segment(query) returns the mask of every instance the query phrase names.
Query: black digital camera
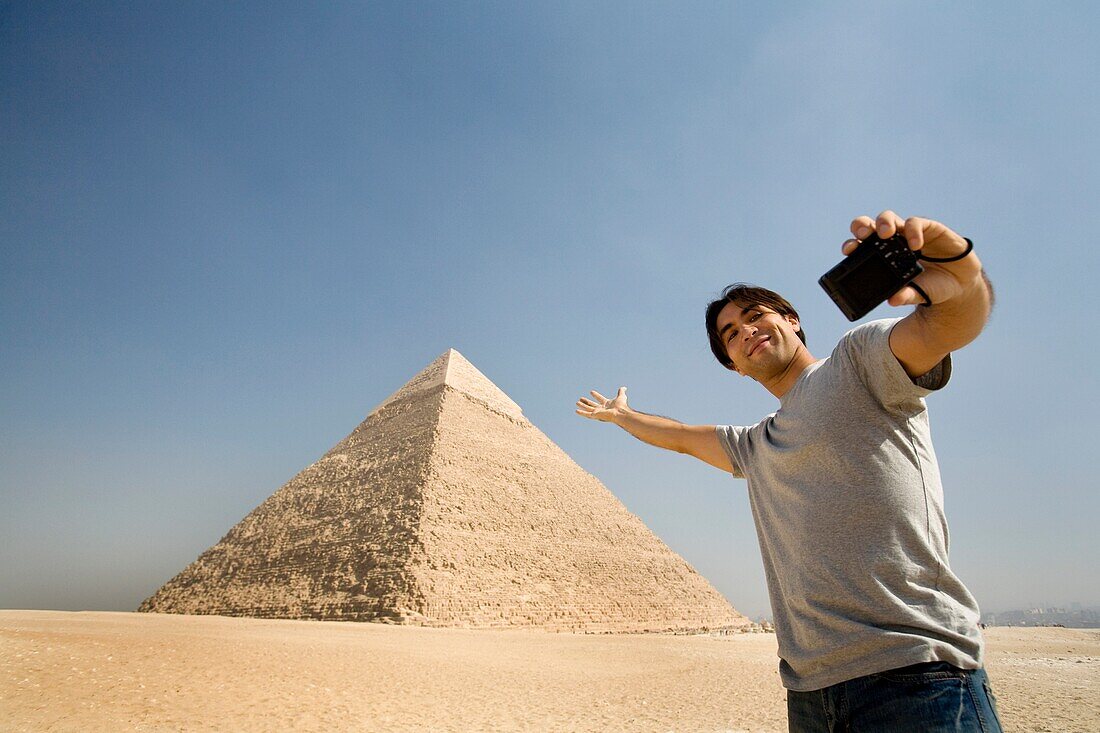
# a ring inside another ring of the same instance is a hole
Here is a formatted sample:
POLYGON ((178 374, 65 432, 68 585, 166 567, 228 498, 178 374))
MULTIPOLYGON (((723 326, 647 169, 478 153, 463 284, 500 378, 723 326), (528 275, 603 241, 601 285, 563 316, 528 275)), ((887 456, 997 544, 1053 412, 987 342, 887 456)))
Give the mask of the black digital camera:
POLYGON ((873 234, 858 245, 855 251, 822 276, 818 281, 826 292, 850 321, 855 321, 864 316, 923 272, 916 253, 911 250, 904 236, 899 234, 884 240, 873 234))

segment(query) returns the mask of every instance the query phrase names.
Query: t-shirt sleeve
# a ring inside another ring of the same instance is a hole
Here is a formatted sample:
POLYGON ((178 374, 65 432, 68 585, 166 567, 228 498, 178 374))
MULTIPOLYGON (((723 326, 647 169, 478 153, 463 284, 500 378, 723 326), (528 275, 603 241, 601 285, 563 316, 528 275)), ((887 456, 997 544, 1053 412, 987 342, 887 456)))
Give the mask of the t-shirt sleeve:
POLYGON ((845 334, 837 348, 854 365, 863 383, 885 406, 906 409, 919 407, 920 399, 946 386, 951 374, 951 358, 950 353, 927 373, 915 379, 908 375, 890 348, 889 339, 891 330, 902 319, 883 319, 864 324, 845 334))
POLYGON ((733 476, 739 478, 746 478, 742 467, 746 464, 742 452, 742 438, 748 427, 743 426, 719 425, 716 428, 717 439, 730 460, 733 476))

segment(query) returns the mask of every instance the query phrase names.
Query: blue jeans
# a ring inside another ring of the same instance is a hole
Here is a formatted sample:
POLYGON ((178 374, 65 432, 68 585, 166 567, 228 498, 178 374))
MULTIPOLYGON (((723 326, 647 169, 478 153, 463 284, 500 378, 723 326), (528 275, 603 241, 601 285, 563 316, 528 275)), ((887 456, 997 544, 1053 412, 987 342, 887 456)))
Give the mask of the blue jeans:
POLYGON ((819 690, 803 692, 787 690, 788 724, 790 733, 883 733, 952 732, 1003 733, 985 670, 962 670, 943 661, 913 665, 850 680, 819 690))

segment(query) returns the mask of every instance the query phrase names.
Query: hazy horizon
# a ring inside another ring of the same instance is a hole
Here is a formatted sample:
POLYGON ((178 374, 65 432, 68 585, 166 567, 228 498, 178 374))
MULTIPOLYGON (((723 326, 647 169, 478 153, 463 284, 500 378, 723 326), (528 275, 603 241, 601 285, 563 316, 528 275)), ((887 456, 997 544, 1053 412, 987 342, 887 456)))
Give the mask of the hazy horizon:
MULTIPOLYGON (((771 616, 745 484, 695 460, 645 446, 616 428, 575 416, 576 397, 626 385, 634 407, 693 423, 755 423, 778 406, 760 386, 722 370, 708 351, 701 309, 726 284, 745 279, 780 291, 800 310, 812 353, 823 358, 850 326, 816 282, 838 260, 851 218, 889 208, 942 221, 973 240, 997 292, 997 306, 983 336, 955 355, 952 383, 927 400, 945 492, 952 567, 988 612, 1100 602, 1097 529, 1100 501, 1088 460, 1097 431, 1089 311, 1098 256, 1090 222, 1100 184, 1096 32, 1100 10, 1086 3, 1015 7, 853 3, 762 6, 721 3, 336 3, 314 8, 279 2, 223 5, 0 4, 0 502, 0 608, 132 610, 283 484, 354 429, 370 410, 446 349, 454 347, 523 408, 526 416, 749 617, 771 616)), ((906 314, 882 306, 867 319, 906 314)))

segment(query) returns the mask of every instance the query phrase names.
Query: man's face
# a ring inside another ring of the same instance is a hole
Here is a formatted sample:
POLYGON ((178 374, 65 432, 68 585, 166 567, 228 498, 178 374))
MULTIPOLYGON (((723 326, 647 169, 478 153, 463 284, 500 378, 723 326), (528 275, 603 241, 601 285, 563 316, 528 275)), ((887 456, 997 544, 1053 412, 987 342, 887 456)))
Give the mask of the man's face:
POLYGON ((729 303, 719 313, 716 320, 718 334, 737 372, 761 381, 783 371, 803 345, 797 334, 800 327, 797 317, 791 315, 783 316, 768 306, 737 303, 729 303))

